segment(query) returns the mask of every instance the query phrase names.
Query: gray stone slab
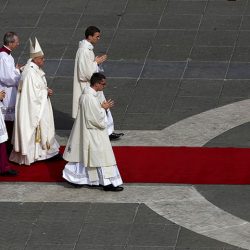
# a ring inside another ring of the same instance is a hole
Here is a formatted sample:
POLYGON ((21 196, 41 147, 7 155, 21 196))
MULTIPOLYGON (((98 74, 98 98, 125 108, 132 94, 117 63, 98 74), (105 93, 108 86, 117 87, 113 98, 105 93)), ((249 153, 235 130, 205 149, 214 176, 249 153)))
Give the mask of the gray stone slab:
POLYGON ((227 79, 250 79, 250 64, 248 63, 238 63, 235 62, 231 63, 228 70, 227 79))
POLYGON ((216 31, 199 31, 197 39, 195 43, 196 45, 215 46, 233 46, 235 42, 237 35, 237 31, 222 31, 218 30, 216 31))
POLYGON ((139 0, 135 1, 129 0, 127 5, 126 8, 126 13, 133 14, 161 14, 166 4, 166 1, 164 0, 157 0, 153 1, 149 0, 139 0))
POLYGON ((128 204, 121 203, 123 204, 116 203, 111 206, 109 204, 95 203, 97 204, 92 204, 90 209, 84 221, 86 223, 91 223, 95 224, 104 223, 114 223, 129 224, 133 223, 139 204, 132 204, 126 203, 128 204))
MULTIPOLYGON (((250 146, 249 126, 249 123, 247 123, 232 129, 218 136, 211 140, 203 146, 210 147, 232 147, 232 144, 234 147, 241 148, 249 148, 250 146)), ((250 206, 248 205, 245 206, 242 203, 240 210, 240 211, 244 210, 244 207, 246 208, 250 206)), ((243 213, 249 216, 249 213, 246 213, 246 211, 243 213)), ((222 205, 225 201, 224 199, 222 205)))
POLYGON ((103 64, 105 75, 105 76, 110 77, 122 77, 120 78, 129 77, 135 78, 139 77, 140 73, 142 69, 143 65, 141 62, 137 62, 119 61, 108 61, 103 64))
POLYGON ((24 13, 15 13, 15 18, 10 18, 9 15, 11 15, 7 12, 3 12, 5 13, 1 13, 0 20, 1 26, 6 28, 9 27, 35 27, 37 20, 38 22, 39 14, 37 13, 31 13, 28 15, 24 13))
POLYGON ((224 80, 213 80, 195 79, 185 79, 181 81, 180 90, 179 88, 178 96, 195 96, 214 97, 219 97, 221 93, 223 84, 224 84, 224 80))
POLYGON ((185 66, 186 63, 184 62, 154 62, 148 61, 145 66, 142 75, 142 77, 147 78, 179 78, 182 76, 185 66))
POLYGON ((209 1, 206 9, 205 14, 209 14, 228 15, 242 15, 244 12, 246 5, 246 0, 232 1, 226 1, 228 2, 223 1, 211 0, 213 1, 209 1))
POLYGON ((170 247, 175 245, 178 235, 179 226, 175 225, 171 225, 151 224, 144 224, 142 227, 142 224, 134 224, 133 228, 132 228, 128 243, 129 246, 170 246, 170 247))
POLYGON ((74 244, 28 244, 25 249, 26 250, 35 250, 33 249, 40 250, 74 250, 75 248, 74 244))
POLYGON ((182 112, 189 113, 190 111, 190 115, 193 115, 195 111, 195 113, 199 113, 210 109, 215 108, 216 105, 218 101, 218 98, 214 97, 204 97, 196 96, 188 97, 178 96, 175 101, 172 111, 173 112, 182 112))
POLYGON ((56 28, 75 28, 77 24, 78 19, 80 18, 80 14, 78 13, 71 14, 67 13, 68 14, 60 13, 45 13, 47 14, 43 14, 37 25, 39 27, 49 27, 53 22, 53 27, 56 28))
POLYGON ((158 24, 159 20, 160 22, 160 17, 159 15, 145 14, 140 14, 142 15, 136 14, 125 14, 124 16, 123 14, 121 21, 119 25, 119 28, 130 29, 153 29, 157 28, 158 24))
POLYGON ((47 1, 45 0, 33 0, 35 1, 23 0, 21 5, 18 0, 7 0, 9 1, 4 1, 2 2, 7 2, 7 4, 4 10, 4 12, 14 12, 16 16, 16 13, 30 13, 28 14, 35 13, 40 13, 46 4, 47 1))
POLYGON ((189 62, 186 70, 184 76, 184 78, 198 78, 217 79, 224 79, 227 69, 228 63, 220 62, 197 62, 199 61, 194 62, 190 61, 192 62, 189 62))
POLYGON ((124 11, 126 4, 127 1, 125 0, 116 0, 118 1, 108 0, 103 1, 95 0, 90 0, 84 12, 85 13, 89 14, 90 12, 92 15, 96 15, 103 14, 101 15, 112 14, 120 14, 124 11))
MULTIPOLYGON (((110 246, 115 245, 122 246, 126 243, 130 230, 131 225, 130 224, 104 223, 96 223, 94 224, 84 223, 79 239, 77 243, 78 245, 82 246, 86 244, 93 245, 106 245, 110 246)), ((80 249, 82 248, 77 247, 80 249)))
POLYGON ((180 1, 170 0, 168 3, 166 10, 167 13, 173 14, 202 14, 204 11, 206 4, 206 2, 204 1, 180 1))
POLYGON ((116 245, 112 246, 108 245, 95 245, 83 244, 81 245, 77 244, 75 249, 73 250, 124 250, 125 246, 116 245))
POLYGON ((236 45, 240 47, 244 47, 245 45, 245 47, 249 46, 250 32, 250 31, 240 31, 238 40, 236 41, 236 45))
POLYGON ((172 15, 164 15, 159 26, 160 28, 169 29, 181 29, 196 30, 198 29, 201 18, 201 15, 176 15, 170 14, 172 15))
POLYGON ((173 250, 176 248, 172 247, 160 247, 156 246, 150 247, 144 247, 144 246, 142 247, 138 246, 140 247, 136 246, 129 246, 125 249, 132 250, 173 250))
POLYGON ((82 13, 88 2, 88 0, 76 0, 72 1, 69 5, 68 1, 56 0, 52 0, 54 1, 49 1, 45 8, 44 13, 82 13))
POLYGON ((215 247, 223 249, 223 246, 224 248, 226 244, 222 242, 206 237, 202 236, 184 228, 181 228, 178 238, 177 244, 176 247, 179 248, 183 248, 188 247, 192 249, 203 249, 203 247, 215 247))
POLYGON ((244 100, 245 99, 247 98, 237 97, 220 97, 219 99, 218 106, 222 106, 232 103, 244 100))
POLYGON ((224 85, 222 90, 221 97, 234 97, 249 98, 250 96, 250 80, 226 80, 225 82, 224 80, 224 85))
POLYGON ((57 71, 60 61, 58 60, 46 60, 44 65, 43 68, 43 69, 46 74, 46 76, 54 76, 57 71))
POLYGON ((183 41, 185 41, 185 46, 192 46, 195 38, 196 32, 197 31, 187 30, 158 30, 155 38, 153 42, 154 44, 159 45, 168 45, 179 46, 183 46, 183 41))
POLYGON ((180 46, 158 45, 154 45, 150 51, 148 58, 149 60, 164 61, 185 61, 189 58, 190 50, 191 52, 191 47, 189 46, 180 46))
POLYGON ((81 28, 89 25, 93 25, 98 27, 100 29, 115 29, 118 24, 118 22, 120 18, 120 16, 116 14, 102 15, 96 15, 90 14, 92 15, 83 15, 80 20, 78 26, 79 27, 81 28))
POLYGON ((240 16, 222 15, 205 15, 202 20, 199 30, 238 30, 240 26, 242 17, 240 16))
POLYGON ((233 54, 231 61, 236 62, 249 62, 250 60, 250 47, 236 47, 233 54))
MULTIPOLYGON (((232 214, 248 221, 250 220, 249 204, 250 202, 248 198, 250 191, 250 185, 195 185, 196 189, 208 200, 217 206, 232 214)), ((249 123, 242 125, 235 129, 239 131, 241 129, 245 131, 249 130, 249 123)))
POLYGON ((137 224, 163 224, 174 225, 174 223, 164 218, 158 214, 156 213, 144 204, 140 204, 138 208, 138 210, 134 219, 134 223, 137 224))
POLYGON ((32 36, 32 38, 37 37, 42 48, 43 46, 43 44, 48 44, 49 42, 50 46, 52 46, 64 45, 68 44, 71 38, 74 31, 74 29, 68 28, 56 28, 50 24, 46 26, 48 27, 40 27, 35 30, 32 36))
POLYGON ((192 51, 192 53, 190 57, 193 61, 229 61, 230 58, 233 50, 233 47, 222 47, 200 46, 195 46, 192 51))
POLYGON ((56 71, 56 76, 59 77, 64 77, 62 76, 68 77, 72 77, 73 79, 74 71, 74 60, 62 60, 60 63, 60 65, 57 72, 56 71))
POLYGON ((73 78, 71 77, 54 77, 49 87, 53 89, 55 94, 57 95, 64 94, 72 94, 73 90, 73 78))

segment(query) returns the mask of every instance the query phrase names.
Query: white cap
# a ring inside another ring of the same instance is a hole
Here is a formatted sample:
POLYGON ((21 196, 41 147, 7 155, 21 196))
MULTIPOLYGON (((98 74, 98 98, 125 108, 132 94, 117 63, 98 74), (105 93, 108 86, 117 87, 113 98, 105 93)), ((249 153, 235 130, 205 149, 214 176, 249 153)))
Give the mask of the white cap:
POLYGON ((40 56, 44 56, 44 54, 36 37, 35 38, 35 42, 34 47, 31 40, 32 39, 28 39, 30 40, 30 58, 34 59, 35 58, 40 56))

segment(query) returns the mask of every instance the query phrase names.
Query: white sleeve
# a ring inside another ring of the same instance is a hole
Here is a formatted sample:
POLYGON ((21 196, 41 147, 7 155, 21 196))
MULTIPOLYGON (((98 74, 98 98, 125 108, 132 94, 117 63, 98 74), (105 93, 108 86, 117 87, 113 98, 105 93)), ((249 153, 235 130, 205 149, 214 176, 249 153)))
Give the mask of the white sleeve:
POLYGON ((14 65, 5 58, 0 58, 0 82, 5 85, 9 87, 19 86, 18 85, 18 84, 20 77, 20 71, 17 69, 16 69, 14 65))

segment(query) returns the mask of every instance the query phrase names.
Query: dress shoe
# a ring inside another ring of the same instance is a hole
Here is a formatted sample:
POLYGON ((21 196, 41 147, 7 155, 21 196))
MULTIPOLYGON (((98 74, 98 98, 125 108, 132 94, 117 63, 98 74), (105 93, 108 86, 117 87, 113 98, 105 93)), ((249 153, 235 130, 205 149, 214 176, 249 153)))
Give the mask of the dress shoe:
POLYGON ((112 140, 116 140, 120 138, 120 137, 124 135, 124 133, 114 133, 113 131, 113 133, 109 135, 109 139, 112 140))
POLYGON ((0 173, 0 176, 7 176, 5 177, 17 176, 18 174, 18 172, 14 170, 11 169, 5 172, 0 173))
POLYGON ((85 186, 81 184, 77 184, 67 181, 66 181, 68 184, 75 188, 81 188, 85 186))
POLYGON ((103 189, 105 191, 111 191, 116 192, 123 191, 124 188, 120 186, 118 186, 116 187, 111 184, 110 185, 104 186, 103 189))

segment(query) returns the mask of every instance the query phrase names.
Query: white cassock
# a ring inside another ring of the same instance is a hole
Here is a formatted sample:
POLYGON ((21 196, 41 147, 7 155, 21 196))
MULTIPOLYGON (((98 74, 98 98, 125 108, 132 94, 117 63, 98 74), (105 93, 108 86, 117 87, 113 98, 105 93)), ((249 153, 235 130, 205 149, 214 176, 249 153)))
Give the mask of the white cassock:
POLYGON ((5 124, 4 117, 3 117, 1 109, 2 109, 3 105, 2 101, 0 101, 0 143, 2 143, 8 140, 8 136, 5 124))
POLYGON ((47 84, 44 71, 38 67, 35 63, 29 62, 25 67, 19 85, 17 97, 14 129, 12 141, 13 145, 13 150, 10 156, 11 161, 21 164, 29 165, 33 162, 50 158, 59 153, 59 145, 55 138, 55 131, 53 113, 49 96, 48 98, 47 84))
MULTIPOLYGON (((85 87, 90 85, 90 79, 93 74, 94 73, 99 72, 99 68, 95 60, 95 56, 93 50, 94 47, 91 43, 84 39, 84 40, 80 41, 78 50, 76 54, 74 71, 73 94, 72 112, 72 116, 74 119, 76 118, 78 109, 79 99, 85 87)), ((112 115, 110 111, 108 109, 106 114, 107 116, 107 124, 108 134, 112 134, 114 130, 114 125, 112 115)), ((99 102, 102 103, 105 99, 105 95, 104 97, 103 91, 99 91, 98 94, 99 102)))
POLYGON ((20 71, 16 68, 15 67, 14 59, 10 53, 10 50, 5 47, 4 46, 1 50, 0 55, 0 90, 4 90, 5 92, 6 93, 2 103, 2 105, 3 103, 2 112, 6 121, 14 121, 15 113, 15 107, 17 91, 18 84, 20 77, 20 71))
POLYGON ((65 167, 63 171, 63 178, 72 183, 79 184, 100 185, 109 185, 118 186, 123 183, 117 166, 115 158, 109 138, 107 130, 106 115, 106 111, 102 108, 98 98, 97 92, 92 87, 85 87, 79 101, 79 109, 63 156, 64 159, 69 162, 65 167))

